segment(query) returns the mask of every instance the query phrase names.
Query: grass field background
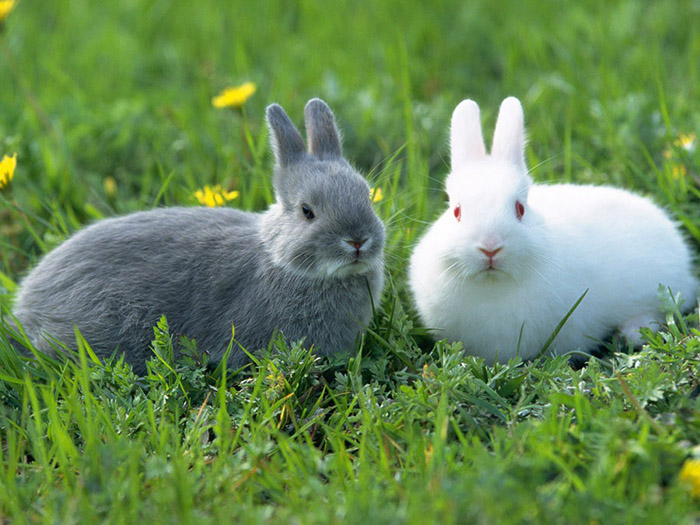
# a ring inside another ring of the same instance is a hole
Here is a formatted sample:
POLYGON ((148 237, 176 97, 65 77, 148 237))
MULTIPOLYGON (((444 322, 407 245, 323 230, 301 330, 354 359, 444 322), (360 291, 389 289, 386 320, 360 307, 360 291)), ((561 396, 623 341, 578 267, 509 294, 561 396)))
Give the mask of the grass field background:
POLYGON ((561 357, 497 365, 463 356, 459 348, 425 339, 410 304, 405 282, 406 261, 413 243, 444 206, 440 187, 449 168, 448 125, 453 108, 465 97, 480 102, 488 142, 500 100, 513 94, 523 101, 529 140, 527 155, 535 180, 616 184, 648 195, 678 216, 696 253, 700 240, 700 8, 698 1, 571 1, 291 2, 52 1, 21 0, 0 29, 0 155, 17 153, 18 164, 12 184, 0 191, 0 302, 7 313, 20 278, 38 258, 83 225, 104 217, 165 205, 197 205, 194 192, 209 183, 241 192, 229 206, 262 211, 271 201, 271 159, 263 114, 267 103, 280 102, 301 129, 304 103, 315 95, 326 100, 339 118, 346 156, 384 192, 376 210, 389 225, 387 251, 389 284, 360 356, 350 360, 317 360, 303 349, 280 342, 274 352, 244 374, 206 366, 204 348, 174 360, 166 324, 159 327, 148 377, 136 377, 120 361, 96 364, 82 345, 77 362, 24 362, 10 349, 0 329, 0 522, 179 522, 272 521, 374 523, 696 523, 700 515, 700 401, 697 310, 684 320, 668 301, 669 331, 648 337, 648 346, 634 354, 614 339, 607 355, 576 371, 561 357), (258 90, 241 109, 215 109, 210 100, 224 88, 252 80, 258 90))

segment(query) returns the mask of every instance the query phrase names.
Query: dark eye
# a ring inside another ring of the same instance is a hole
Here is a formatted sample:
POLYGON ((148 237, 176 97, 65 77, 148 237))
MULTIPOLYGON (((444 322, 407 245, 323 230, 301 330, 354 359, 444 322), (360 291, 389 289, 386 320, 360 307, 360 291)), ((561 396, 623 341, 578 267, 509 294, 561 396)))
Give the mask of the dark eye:
POLYGON ((525 208, 523 204, 518 200, 517 200, 515 204, 515 206, 516 216, 518 220, 522 220, 522 218, 525 212, 525 208))
POLYGON ((454 209, 454 215, 458 222, 462 221, 461 220, 461 205, 459 204, 457 204, 454 209))
POLYGON ((306 219, 311 220, 315 218, 315 214, 311 208, 308 204, 304 203, 301 207, 304 215, 306 219))

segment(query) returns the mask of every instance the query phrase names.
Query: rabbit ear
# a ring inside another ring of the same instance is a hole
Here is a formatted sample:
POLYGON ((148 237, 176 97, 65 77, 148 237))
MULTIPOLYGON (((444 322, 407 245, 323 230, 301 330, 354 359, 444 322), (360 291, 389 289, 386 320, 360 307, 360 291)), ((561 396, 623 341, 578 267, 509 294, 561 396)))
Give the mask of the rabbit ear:
POLYGON ((332 112, 326 103, 320 99, 314 98, 309 101, 305 108, 305 121, 308 144, 310 154, 322 159, 334 159, 342 157, 341 143, 339 132, 336 126, 334 117, 332 112))
POLYGON ((266 111, 267 120, 271 133, 270 139, 277 166, 285 166, 298 160, 305 155, 305 149, 303 140, 299 132, 281 106, 277 104, 271 104, 266 111))
POLYGON ((524 168, 525 164, 524 151, 525 143, 524 119, 522 105, 516 97, 508 97, 501 104, 495 129, 491 153, 492 156, 501 158, 514 163, 524 168))
POLYGON ((481 129, 480 112, 478 105, 473 100, 463 100, 455 109, 452 116, 450 141, 451 151, 451 159, 452 169, 454 170, 471 160, 474 160, 485 156, 485 148, 481 129))

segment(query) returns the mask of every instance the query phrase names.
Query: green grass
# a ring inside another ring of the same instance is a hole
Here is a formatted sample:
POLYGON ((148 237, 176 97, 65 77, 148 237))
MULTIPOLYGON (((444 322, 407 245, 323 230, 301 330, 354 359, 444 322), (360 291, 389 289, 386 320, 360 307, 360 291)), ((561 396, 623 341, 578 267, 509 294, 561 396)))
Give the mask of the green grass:
POLYGON ((385 192, 376 209, 389 225, 387 252, 389 285, 360 353, 352 359, 317 359, 302 348, 281 343, 245 372, 207 366, 206 349, 194 349, 173 361, 167 325, 157 327, 148 375, 138 378, 119 360, 96 364, 86 344, 76 349, 77 360, 22 360, 8 347, 0 322, 0 522, 153 522, 452 523, 693 523, 700 519, 700 505, 678 475, 685 460, 700 456, 700 335, 696 313, 683 320, 668 303, 669 330, 647 336, 648 346, 634 354, 615 338, 607 355, 575 371, 563 356, 494 366, 462 355, 459 348, 425 339, 405 287, 406 263, 412 244, 442 208, 441 185, 449 166, 448 123, 454 106, 467 96, 480 102, 487 131, 504 96, 517 95, 524 104, 529 139, 528 160, 536 180, 610 183, 648 194, 679 217, 696 252, 700 244, 700 147, 688 152, 676 143, 680 135, 700 131, 700 10, 694 1, 431 2, 412 5, 404 2, 215 2, 22 0, 0 32, 0 155, 18 152, 18 167, 10 187, 0 192, 0 306, 8 312, 20 276, 41 256, 78 228, 99 218, 162 205, 195 205, 194 190, 215 182, 241 193, 232 206, 263 210, 271 200, 271 161, 263 115, 266 104, 279 101, 300 127, 304 102, 317 95, 332 105, 343 131, 345 154, 385 192), (223 88, 251 80, 259 89, 241 111, 213 109, 210 99, 223 88), (105 189, 108 176, 117 183, 115 195, 105 189))

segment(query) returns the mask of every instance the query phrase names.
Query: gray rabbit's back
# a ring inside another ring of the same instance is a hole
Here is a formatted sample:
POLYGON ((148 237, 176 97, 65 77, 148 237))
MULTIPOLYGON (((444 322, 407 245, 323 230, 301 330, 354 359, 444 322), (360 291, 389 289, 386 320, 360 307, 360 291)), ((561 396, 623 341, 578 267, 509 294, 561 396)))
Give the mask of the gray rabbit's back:
POLYGON ((196 333, 188 334, 205 342, 211 317, 204 317, 209 309, 215 312, 223 306, 214 304, 224 291, 236 296, 245 290, 243 286, 257 265, 250 265, 250 254, 259 242, 258 225, 261 217, 230 209, 175 208, 155 210, 103 221, 81 231, 46 256, 24 281, 13 312, 36 346, 43 350, 51 349, 44 333, 68 344, 74 343, 73 326, 77 326, 98 355, 108 355, 117 348, 125 352, 129 361, 136 364, 145 360, 155 324, 162 314, 166 315, 176 331, 199 327, 196 333))

